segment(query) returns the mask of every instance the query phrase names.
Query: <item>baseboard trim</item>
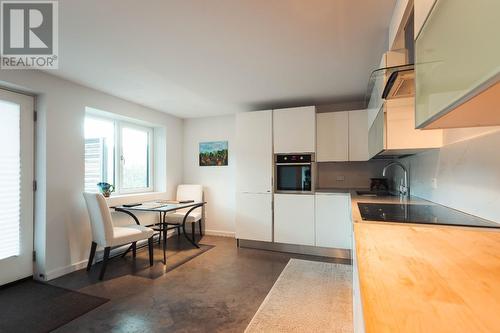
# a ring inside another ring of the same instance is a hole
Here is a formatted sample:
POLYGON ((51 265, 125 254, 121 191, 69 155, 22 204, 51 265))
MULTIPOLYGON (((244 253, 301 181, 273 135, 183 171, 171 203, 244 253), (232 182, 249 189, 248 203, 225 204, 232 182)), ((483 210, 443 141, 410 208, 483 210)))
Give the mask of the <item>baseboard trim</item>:
POLYGON ((86 267, 88 262, 88 259, 86 259, 73 264, 55 269, 50 271, 45 274, 41 274, 41 273, 34 277, 36 279, 34 280, 44 281, 48 281, 54 279, 81 269, 86 267))
MULTIPOLYGON (((38 274, 33 276, 35 280, 43 281, 47 281, 55 279, 62 276, 84 268, 88 265, 88 259, 85 259, 76 263, 63 267, 55 269, 50 271, 45 274, 38 274)), ((110 255, 112 257, 118 255, 122 253, 128 249, 129 244, 122 246, 112 249, 110 255)), ((103 250, 97 250, 94 263, 101 261, 103 256, 103 250)), ((167 234, 167 238, 172 237, 177 232, 174 230, 170 230, 167 234)), ((147 242, 147 239, 141 242, 147 242)), ((138 245, 142 244, 139 241, 138 245)))
POLYGON ((249 248, 292 253, 309 255, 326 257, 344 259, 351 260, 352 256, 351 250, 347 249, 327 248, 301 245, 278 243, 251 240, 239 239, 238 246, 244 248, 249 248))
POLYGON ((235 232, 226 231, 216 230, 205 230, 205 235, 214 236, 227 237, 231 238, 235 238, 235 232))

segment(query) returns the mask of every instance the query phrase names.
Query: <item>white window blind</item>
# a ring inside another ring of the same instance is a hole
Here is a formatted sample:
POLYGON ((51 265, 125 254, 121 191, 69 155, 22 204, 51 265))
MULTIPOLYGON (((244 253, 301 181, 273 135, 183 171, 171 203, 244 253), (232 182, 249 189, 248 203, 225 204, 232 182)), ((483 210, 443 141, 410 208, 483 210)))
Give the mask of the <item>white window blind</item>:
POLYGON ((90 139, 85 139, 85 184, 84 186, 85 192, 98 192, 97 183, 101 182, 103 178, 104 160, 104 138, 92 138, 90 139))
POLYGON ((85 169, 84 188, 85 192, 98 192, 97 182, 107 182, 114 185, 114 151, 115 129, 115 125, 113 121, 105 119, 101 119, 93 117, 86 117, 85 122, 85 169))
POLYGON ((20 183, 21 179, 20 168, 20 109, 19 105, 14 104, 0 100, 0 142, 4 143, 0 152, 0 259, 16 256, 20 254, 20 183))

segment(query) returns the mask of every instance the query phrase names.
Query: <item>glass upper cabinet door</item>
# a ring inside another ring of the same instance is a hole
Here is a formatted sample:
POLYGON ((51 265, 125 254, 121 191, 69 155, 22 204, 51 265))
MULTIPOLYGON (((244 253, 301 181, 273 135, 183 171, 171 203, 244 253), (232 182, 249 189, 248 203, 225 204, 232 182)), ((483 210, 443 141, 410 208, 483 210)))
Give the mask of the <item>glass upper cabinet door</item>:
MULTIPOLYGON (((490 99, 496 94, 491 89, 497 91, 499 87, 500 65, 500 0, 437 0, 422 29, 416 41, 416 127, 421 128, 435 128, 437 118, 442 123, 441 128, 452 127, 468 127, 466 126, 448 126, 440 118, 452 116, 452 112, 456 115, 460 112, 453 112, 470 100, 488 90, 490 99)), ((458 125, 469 117, 473 122, 475 110, 469 107, 469 111, 460 114, 460 122, 455 116, 455 125, 458 125)))

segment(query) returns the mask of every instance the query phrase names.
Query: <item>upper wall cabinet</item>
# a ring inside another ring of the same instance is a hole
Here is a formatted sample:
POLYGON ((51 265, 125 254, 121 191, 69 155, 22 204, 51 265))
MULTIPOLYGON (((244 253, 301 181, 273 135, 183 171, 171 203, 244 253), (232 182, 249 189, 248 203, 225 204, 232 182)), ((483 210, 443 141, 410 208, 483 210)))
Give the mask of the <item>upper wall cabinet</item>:
POLYGON ((500 0, 436 0, 416 40, 416 128, 449 128, 500 125, 500 45, 498 36, 500 31, 500 0))
POLYGON ((349 111, 349 161, 366 161, 369 159, 368 152, 368 130, 366 126, 368 119, 368 112, 365 110, 358 110, 356 111, 349 111))
POLYGON ((319 113, 316 115, 317 127, 317 152, 316 161, 321 162, 348 161, 349 155, 349 149, 348 145, 349 135, 349 125, 348 112, 330 112, 326 113, 319 113))
POLYGON ((368 128, 370 128, 377 116, 378 112, 382 106, 384 101, 382 98, 384 88, 391 74, 385 69, 389 67, 401 66, 406 64, 407 55, 405 50, 399 50, 397 51, 389 51, 383 54, 379 67, 379 68, 371 73, 368 85, 368 93, 369 99, 367 105, 368 128))
POLYGON ((368 139, 369 145, 369 156, 371 158, 377 155, 381 157, 386 156, 394 156, 409 155, 430 149, 442 147, 443 141, 443 130, 433 130, 425 131, 414 128, 414 103, 413 98, 400 98, 402 99, 387 100, 379 112, 369 131, 369 135, 368 139))
POLYGON ((436 0, 414 0, 414 35, 415 39, 416 39, 424 23, 434 4, 436 0))
POLYGON ((274 152, 277 153, 314 153, 316 146, 316 111, 314 106, 303 107, 273 110, 273 130, 274 152))
POLYGON ((320 162, 366 161, 368 161, 368 130, 367 126, 368 118, 367 110, 357 110, 351 111, 320 113, 317 114, 317 156, 316 160, 320 162))

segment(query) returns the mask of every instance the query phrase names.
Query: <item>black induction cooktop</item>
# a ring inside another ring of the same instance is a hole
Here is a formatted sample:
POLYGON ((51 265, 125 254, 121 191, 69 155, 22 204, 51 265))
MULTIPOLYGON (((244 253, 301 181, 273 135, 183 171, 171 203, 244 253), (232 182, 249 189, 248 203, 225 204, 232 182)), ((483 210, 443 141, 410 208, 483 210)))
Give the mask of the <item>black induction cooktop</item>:
POLYGON ((363 220, 387 222, 409 223, 441 225, 464 226, 492 228, 500 228, 499 224, 470 215, 461 212, 453 209, 438 205, 412 204, 364 203, 357 203, 363 220))

